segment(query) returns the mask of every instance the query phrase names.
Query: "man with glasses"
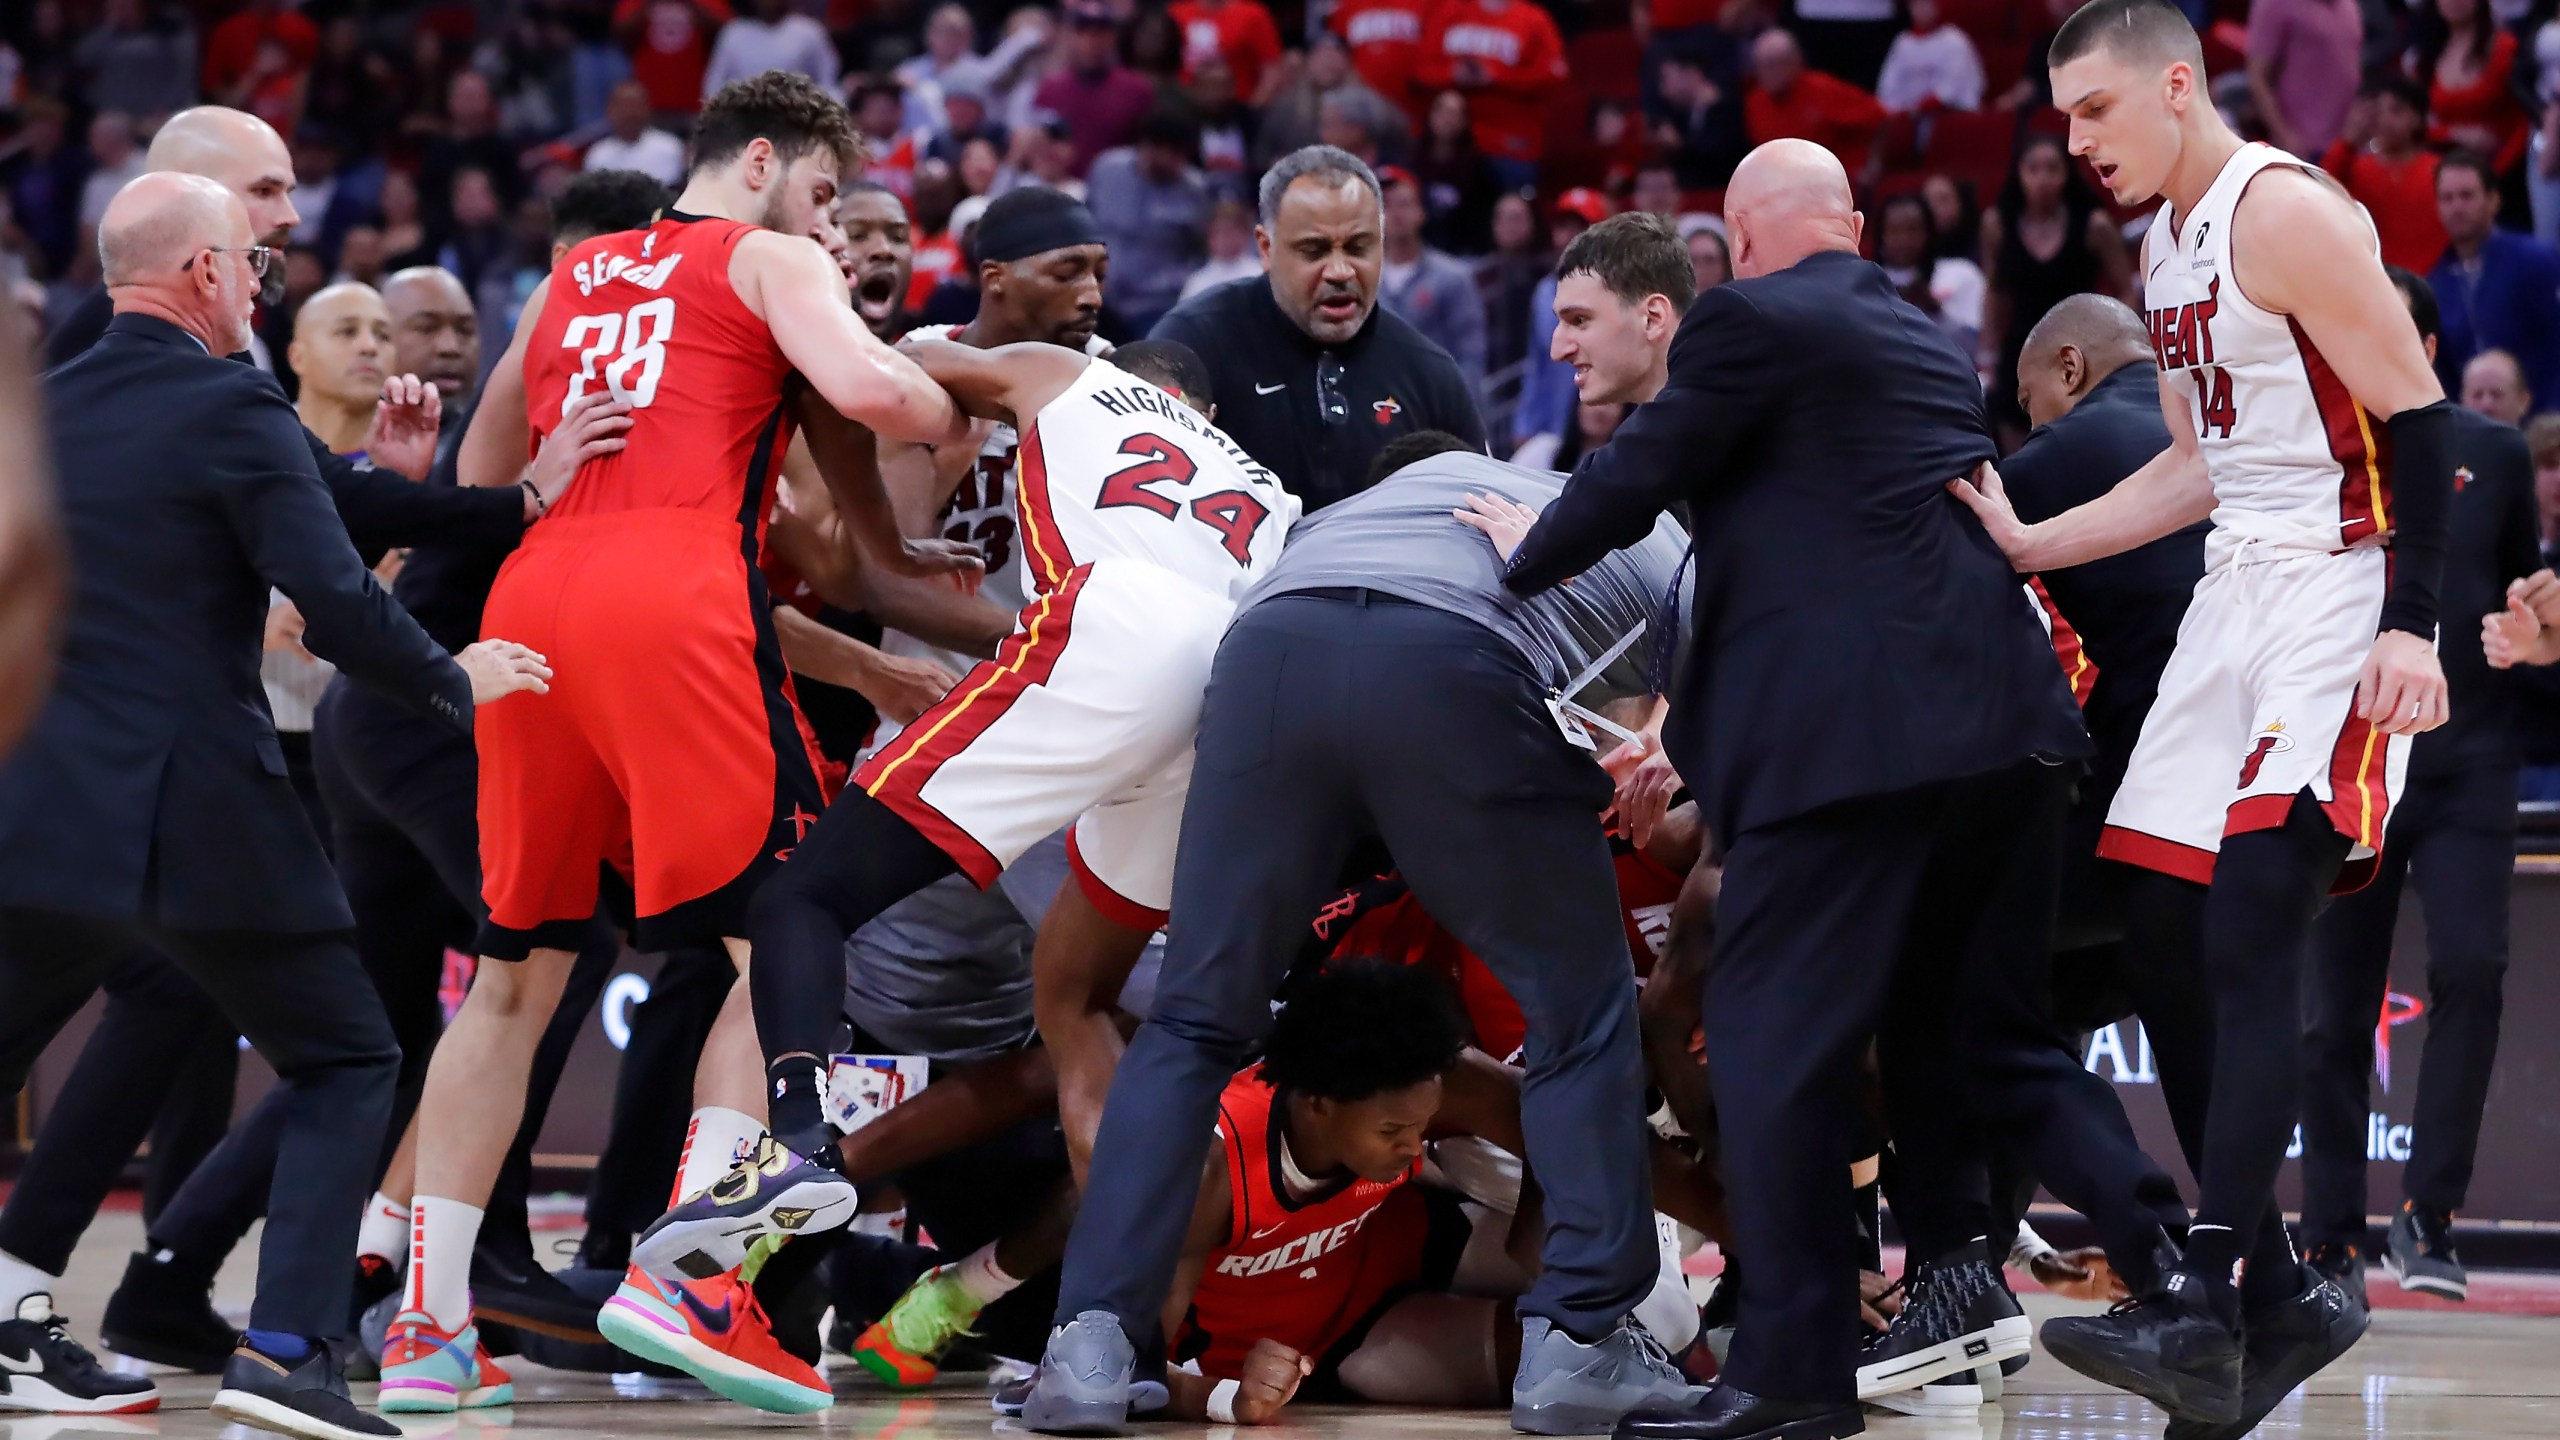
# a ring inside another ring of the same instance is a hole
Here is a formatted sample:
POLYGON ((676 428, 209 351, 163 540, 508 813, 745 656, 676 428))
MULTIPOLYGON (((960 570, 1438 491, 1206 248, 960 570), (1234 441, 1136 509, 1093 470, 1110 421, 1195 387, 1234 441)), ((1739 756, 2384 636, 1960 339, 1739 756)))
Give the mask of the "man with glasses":
POLYGON ((1480 450, 1485 437, 1472 375, 1403 318, 1376 307, 1385 248, 1380 183, 1367 164, 1344 150, 1318 144, 1283 157, 1261 180, 1257 240, 1267 273, 1203 291, 1157 323, 1152 336, 1181 342, 1205 357, 1221 404, 1220 425, 1314 511, 1364 489, 1376 455, 1394 438, 1427 430, 1449 433, 1480 450))
MULTIPOLYGON (((49 375, 45 420, 61 471, 83 477, 64 505, 77 579, 58 683, 28 742, 0 779, 0 1089, 15 1090, 37 1054, 86 1000, 119 950, 138 943, 169 957, 248 1035, 294 1095, 275 1172, 257 1303, 213 1405, 218 1417, 321 1440, 398 1434, 353 1406, 329 1339, 345 1330, 350 1251, 399 1052, 347 934, 353 918, 291 788, 256 683, 268 587, 282 589, 304 612, 308 647, 467 734, 477 705, 547 685, 548 665, 524 647, 490 639, 448 656, 371 580, 337 519, 279 385, 224 358, 247 344, 260 252, 241 200, 206 178, 161 173, 136 179, 111 203, 101 224, 101 259, 117 316, 91 351, 49 375)), ((0 1256, 0 1355, 8 1407, 90 1414, 155 1407, 150 1383, 108 1374, 67 1335, 43 1274, 0 1256)))

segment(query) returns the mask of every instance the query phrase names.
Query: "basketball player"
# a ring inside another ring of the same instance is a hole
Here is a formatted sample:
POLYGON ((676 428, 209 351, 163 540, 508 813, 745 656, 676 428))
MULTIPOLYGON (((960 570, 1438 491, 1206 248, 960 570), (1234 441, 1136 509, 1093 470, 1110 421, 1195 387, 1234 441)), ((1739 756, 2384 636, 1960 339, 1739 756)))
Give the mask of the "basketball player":
MULTIPOLYGON (((602 236, 564 255, 519 328, 529 425, 547 435, 568 403, 601 386, 632 407, 627 449, 594 460, 549 527, 507 561, 491 592, 483 625, 539 629, 580 677, 537 712, 480 734, 484 920, 480 977, 431 1064, 423 1099, 410 1287, 384 1349, 384 1407, 449 1411, 481 1388, 466 1272, 481 1209, 520 1114, 530 1059, 574 958, 566 945, 595 909, 599 867, 611 858, 633 878, 637 943, 652 950, 719 937, 744 969, 745 900, 819 811, 816 775, 797 728, 757 567, 773 470, 796 420, 845 445, 844 420, 912 440, 958 438, 966 424, 947 394, 860 324, 834 262, 807 236, 860 150, 843 108, 805 76, 772 72, 725 87, 702 111, 687 186, 676 207, 647 229, 602 236)), ((905 547, 887 533, 887 505, 874 486, 838 497, 882 558, 917 569, 954 567, 947 547, 905 547)), ((757 1108, 753 1059, 735 1045, 705 1051, 701 1099, 746 1118, 757 1108)))
POLYGON ((2110 814, 2100 853, 2148 870, 2127 908, 2188 909, 2213 1016, 2212 1072, 2197 1214, 2182 1261, 2117 1312, 2050 1321, 2044 1341, 2063 1363, 2162 1404, 2175 1437, 2243 1434, 2287 1392, 2351 1346, 2368 1323, 2362 1309, 2297 1264, 2273 1204, 2273 1184, 2299 1104, 2301 1064, 2301 959, 2314 911, 2351 858, 2368 871, 2404 775, 2410 736, 2443 723, 2446 685, 2432 645, 2452 476, 2453 415, 2379 260, 2373 228, 2335 185, 2300 160, 2233 134, 2205 95, 2200 42, 2182 14, 2161 0, 2095 0, 2063 24, 2051 48, 2055 101, 2070 114, 2071 145, 2122 203, 2167 198, 2145 241, 2146 303, 2171 448, 2099 498, 2029 527, 2018 522, 1987 466, 1975 486, 1953 485, 2020 570, 2056 569, 2133 548, 2211 515, 2206 567, 2110 814))
POLYGON ((920 340, 908 351, 974 415, 1014 422, 1021 433, 1019 519, 1030 603, 1003 650, 874 756, 754 903, 754 932, 769 961, 754 976, 756 1032, 767 1054, 773 1139, 708 1191, 669 1212, 635 1246, 635 1264, 661 1280, 729 1271, 761 1236, 820 1229, 851 1212, 852 1187, 827 1166, 837 1158, 818 1094, 842 984, 844 938, 894 903, 955 869, 984 886, 1033 843, 1073 820, 1069 851, 1074 879, 1051 914, 1078 903, 1136 935, 1160 926, 1169 897, 1174 844, 1189 780, 1190 746, 1210 662, 1234 601, 1274 560, 1300 503, 1210 422, 1205 366, 1184 346, 1144 341, 1107 362, 1041 343, 985 351, 943 340, 920 340))

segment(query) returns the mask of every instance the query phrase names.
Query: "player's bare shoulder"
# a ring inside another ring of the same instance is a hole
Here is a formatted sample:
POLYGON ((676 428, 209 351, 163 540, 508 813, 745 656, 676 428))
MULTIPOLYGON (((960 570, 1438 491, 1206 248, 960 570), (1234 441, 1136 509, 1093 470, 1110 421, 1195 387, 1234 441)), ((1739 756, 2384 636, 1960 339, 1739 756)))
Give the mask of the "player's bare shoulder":
POLYGON ((2292 314, 2309 288, 2329 283, 2344 268, 2376 265, 2374 231, 2366 215, 2335 179, 2314 167, 2276 162, 2250 178, 2233 206, 2231 256, 2233 279, 2250 301, 2275 314, 2292 314))

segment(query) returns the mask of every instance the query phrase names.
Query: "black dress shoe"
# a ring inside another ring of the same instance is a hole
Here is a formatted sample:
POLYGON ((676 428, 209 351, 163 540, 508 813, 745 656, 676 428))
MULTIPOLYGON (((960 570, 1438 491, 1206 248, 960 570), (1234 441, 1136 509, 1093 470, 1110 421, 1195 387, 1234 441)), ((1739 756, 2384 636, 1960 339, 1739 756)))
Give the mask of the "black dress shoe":
POLYGON ((1702 1398, 1677 1407, 1641 1407, 1620 1419, 1613 1433, 1616 1440, 1835 1440, 1864 1433, 1863 1411, 1855 1401, 1794 1402, 1760 1398, 1721 1382, 1709 1388, 1702 1398))
POLYGON ((162 1262, 149 1252, 132 1254, 124 1277, 105 1305, 100 1328, 102 1346, 114 1353, 199 1374, 220 1374, 228 1361, 240 1333, 219 1315, 209 1298, 213 1276, 203 1268, 175 1260, 162 1262))

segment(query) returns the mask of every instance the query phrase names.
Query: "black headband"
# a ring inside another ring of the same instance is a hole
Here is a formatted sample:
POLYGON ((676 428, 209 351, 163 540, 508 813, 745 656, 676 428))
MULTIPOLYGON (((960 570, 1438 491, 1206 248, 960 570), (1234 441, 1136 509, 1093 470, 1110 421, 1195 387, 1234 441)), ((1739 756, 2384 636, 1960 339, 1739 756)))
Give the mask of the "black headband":
POLYGON ((1088 206, 1061 191, 1034 187, 1010 192, 989 206, 977 222, 972 247, 978 262, 1010 263, 1055 250, 1075 246, 1107 243, 1088 206))

